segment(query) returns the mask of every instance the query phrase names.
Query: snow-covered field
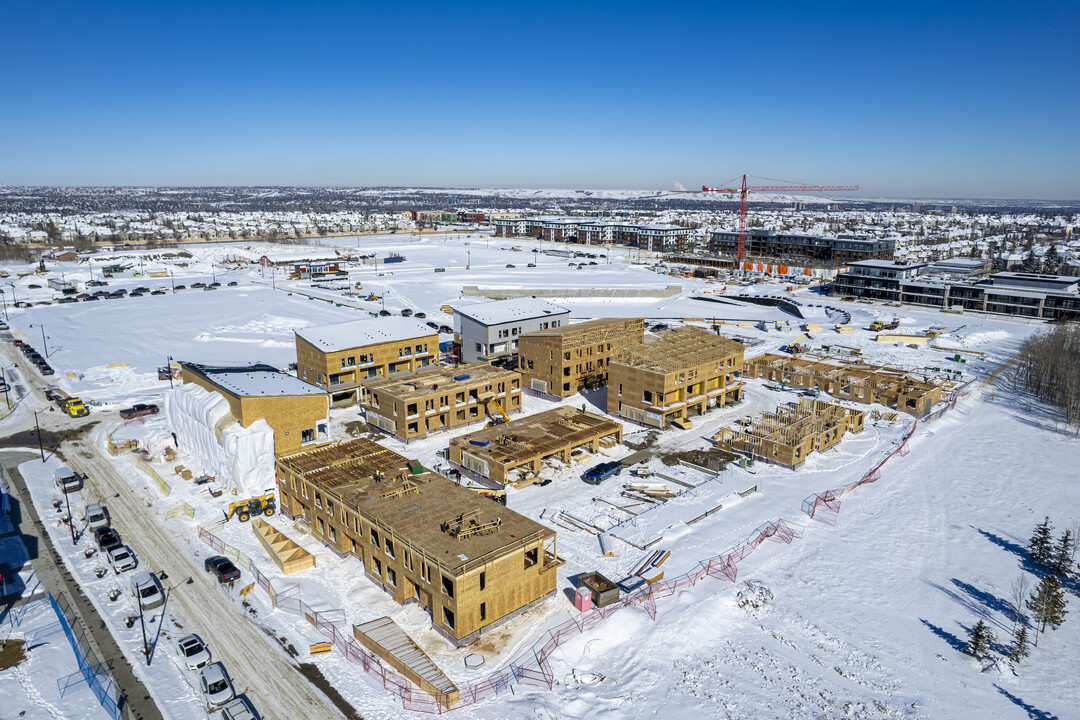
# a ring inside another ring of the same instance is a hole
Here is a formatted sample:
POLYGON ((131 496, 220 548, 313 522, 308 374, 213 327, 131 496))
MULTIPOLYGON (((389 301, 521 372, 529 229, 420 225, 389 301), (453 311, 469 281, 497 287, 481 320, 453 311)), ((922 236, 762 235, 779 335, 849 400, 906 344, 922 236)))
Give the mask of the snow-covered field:
MULTIPOLYGON (((812 717, 1041 718, 1075 716, 1080 690, 1062 668, 1075 667, 1078 633, 1075 618, 1040 639, 1040 646, 1015 674, 1003 664, 987 668, 957 651, 974 621, 985 619, 1005 644, 1012 619, 1006 591, 1023 567, 1022 549, 1034 525, 1048 513, 1060 529, 1071 525, 1080 490, 1074 480, 1080 440, 1061 431, 1052 413, 1016 395, 1005 373, 934 423, 916 425, 907 455, 888 461, 879 481, 845 495, 835 527, 800 512, 804 497, 857 481, 909 433, 913 420, 877 421, 794 471, 763 465, 713 474, 685 465, 649 467, 695 487, 668 483, 680 495, 635 517, 602 501, 619 502, 620 482, 586 486, 578 477, 597 457, 554 470, 551 485, 509 491, 509 507, 548 524, 562 510, 641 546, 653 540, 673 553, 662 569, 669 580, 739 543, 763 523, 782 518, 802 533, 791 545, 765 543, 739 565, 739 585, 711 578, 657 601, 657 618, 625 609, 561 646, 551 659, 557 685, 550 691, 525 686, 454 714, 478 718, 812 717), (747 579, 768 588, 773 599, 758 609, 739 607, 747 579)), ((105 405, 153 398, 169 386, 155 375, 167 357, 206 362, 293 362, 292 328, 361 317, 383 306, 303 281, 287 281, 251 267, 228 272, 236 287, 70 305, 8 310, 16 335, 37 344, 43 324, 61 386, 105 405)), ((385 297, 386 308, 423 310, 437 324, 451 321, 438 307, 461 300, 461 286, 557 288, 684 286, 670 301, 566 300, 575 318, 639 314, 655 320, 692 317, 771 322, 768 329, 729 326, 724 331, 756 342, 749 354, 774 351, 801 335, 798 319, 776 308, 698 302, 691 297, 717 285, 654 273, 619 251, 585 270, 570 269, 566 260, 530 252, 535 243, 480 238, 387 236, 362 239, 362 252, 399 252, 409 259, 397 266, 351 268, 349 281, 385 297)), ((563 592, 463 650, 452 649, 433 632, 418 606, 400 607, 363 577, 359 560, 338 558, 277 516, 270 521, 317 556, 318 568, 285 578, 271 565, 247 525, 229 522, 213 532, 250 556, 278 591, 297 594, 348 632, 352 624, 391 614, 462 687, 503 671, 507 662, 575 613, 563 592), (462 659, 470 651, 486 657, 482 670, 466 670, 462 659)), ((811 347, 841 345, 860 350, 865 359, 944 379, 944 368, 961 371, 963 380, 987 378, 1039 325, 996 316, 946 315, 928 310, 839 302, 803 291, 793 294, 826 329, 808 341, 811 347), (934 343, 951 350, 876 343, 869 322, 899 316, 902 333, 949 327, 934 343), (853 335, 832 332, 835 315, 813 305, 839 306, 852 314, 853 335), (957 364, 954 349, 971 351, 957 364)), ((224 504, 171 474, 171 464, 156 466, 174 490, 166 502, 125 454, 111 460, 163 517, 168 503, 188 502, 195 518, 169 520, 168 529, 179 545, 202 557, 210 550, 195 538, 195 525, 215 523, 224 504)), ((795 398, 750 378, 744 403, 694 419, 694 430, 661 432, 651 447, 659 452, 704 449, 719 428, 795 398)), ((560 591, 579 573, 593 569, 620 580, 646 553, 616 539, 614 557, 603 557, 595 535, 559 528, 560 591)), ((402 717, 401 705, 336 653, 310 659, 365 719, 402 717)), ((258 589, 249 598, 253 619, 299 648, 324 638, 302 618, 274 608, 258 589)), ((470 431, 462 428, 407 444, 383 439, 385 445, 436 468, 450 438, 470 431)), ((210 262, 224 262, 229 249, 208 245, 173 269, 176 283, 210 279, 210 262)), ((146 681, 172 717, 182 717, 189 692, 166 676, 146 681)), ((603 391, 569 398, 563 403, 606 411, 603 391)), ((356 407, 332 410, 332 428, 339 433, 360 415, 356 407)), ((75 573, 97 592, 89 564, 73 560, 75 573)), ((784 294, 784 284, 737 288, 752 293, 784 294)), ((552 407, 551 402, 527 396, 526 414, 552 407)), ((646 441, 646 431, 627 425, 626 441, 646 441)), ((616 460, 632 452, 620 445, 600 454, 616 460)), ((164 419, 124 430, 134 437, 164 419)), ((110 281, 134 287, 140 278, 110 281)), ((127 629, 117 635, 134 648, 127 629)))

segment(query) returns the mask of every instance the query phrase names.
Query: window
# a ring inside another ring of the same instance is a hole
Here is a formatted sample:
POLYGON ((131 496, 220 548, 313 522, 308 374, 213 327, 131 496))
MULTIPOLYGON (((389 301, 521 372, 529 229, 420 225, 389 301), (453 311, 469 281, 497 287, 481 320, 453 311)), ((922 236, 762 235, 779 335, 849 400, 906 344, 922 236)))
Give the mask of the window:
POLYGON ((483 351, 483 347, 481 343, 477 343, 476 342, 475 347, 476 352, 481 352, 483 351))
POLYGON ((301 443, 313 442, 316 438, 315 429, 303 429, 301 436, 301 443))
POLYGON ((388 567, 386 572, 386 576, 388 584, 397 588, 396 573, 392 568, 388 567))
POLYGON ((525 551, 524 560, 524 568, 527 569, 536 565, 538 561, 538 548, 533 548, 525 551))
POLYGON ((443 610, 444 624, 451 629, 455 629, 455 622, 454 613, 448 608, 444 607, 443 610))
POLYGON ((482 571, 479 575, 480 590, 484 590, 486 586, 486 572, 482 571))
POLYGON ((371 544, 378 548, 380 544, 379 541, 379 537, 377 532, 373 527, 370 531, 370 538, 371 544))
POLYGON ((391 558, 395 557, 394 551, 394 547, 393 543, 389 537, 385 538, 385 550, 387 555, 391 558))
POLYGON ((426 346, 422 344, 417 344, 414 349, 414 353, 418 354, 422 353, 426 348, 426 346))
POLYGON ((335 543, 337 542, 336 531, 335 527, 331 524, 329 527, 329 535, 331 542, 335 543))
POLYGON ((412 571, 413 567, 411 553, 406 552, 404 558, 404 564, 406 569, 412 571))
POLYGON ((453 599, 454 596, 454 583, 452 579, 442 576, 442 593, 453 599))
POLYGON ((520 330, 516 327, 515 327, 511 329, 511 334, 513 335, 517 335, 519 331, 520 330))
POLYGON ((382 568, 381 561, 377 558, 373 556, 372 562, 374 574, 381 579, 382 577, 382 568))
POLYGON ((486 620, 486 603, 480 603, 480 620, 482 621, 486 620))
POLYGON ((430 566, 424 563, 421 563, 421 579, 430 584, 430 566))

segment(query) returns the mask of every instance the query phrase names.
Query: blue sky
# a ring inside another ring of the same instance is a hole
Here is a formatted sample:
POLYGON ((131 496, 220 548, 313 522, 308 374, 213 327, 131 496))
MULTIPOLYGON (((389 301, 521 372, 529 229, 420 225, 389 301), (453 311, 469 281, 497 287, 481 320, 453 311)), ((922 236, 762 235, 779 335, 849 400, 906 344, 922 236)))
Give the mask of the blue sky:
POLYGON ((742 173, 826 184, 861 184, 863 196, 1080 199, 1080 4, 1035 2, 671 3, 269 2, 7 2, 0 11, 0 184, 278 184, 608 188, 692 188, 719 183, 742 173))

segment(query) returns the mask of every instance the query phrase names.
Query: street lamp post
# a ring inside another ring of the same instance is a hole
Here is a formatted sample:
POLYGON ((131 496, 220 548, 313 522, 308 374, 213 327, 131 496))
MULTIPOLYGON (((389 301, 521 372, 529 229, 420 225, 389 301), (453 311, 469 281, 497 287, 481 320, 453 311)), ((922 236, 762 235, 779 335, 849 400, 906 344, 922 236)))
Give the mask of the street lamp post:
POLYGON ((43 345, 45 352, 46 358, 50 357, 49 356, 49 351, 47 345, 47 340, 44 331, 43 325, 39 324, 30 324, 31 327, 37 326, 41 330, 43 345))
POLYGON ((171 366, 172 359, 171 356, 167 356, 167 364, 166 368, 169 378, 170 385, 170 389, 174 388, 173 387, 173 376, 171 366))
POLYGON ((7 370, 12 368, 1 368, 3 371, 3 375, 1 379, 4 384, 5 403, 9 409, 11 408, 10 397, 9 398, 10 382, 6 378, 7 374, 7 370))
POLYGON ((172 294, 175 294, 175 285, 173 272, 170 270, 169 272, 171 288, 172 288, 172 294))
POLYGON ((38 419, 38 411, 34 411, 35 419, 35 423, 37 435, 39 446, 39 450, 42 462, 45 463, 45 457, 44 453, 40 427, 38 419))
POLYGON ((12 287, 13 303, 13 304, 17 304, 17 298, 16 289, 14 283, 10 282, 6 283, 6 284, 12 287))
POLYGON ((9 319, 8 314, 6 302, 6 295, 4 291, 0 289, 0 302, 3 306, 5 321, 9 319))
POLYGON ((64 493, 66 511, 68 519, 69 528, 73 545, 77 545, 77 541, 74 526, 74 520, 71 512, 69 499, 70 493, 66 492, 64 493))
POLYGON ((216 283, 216 267, 212 262, 212 268, 213 282, 216 283))
POLYGON ((136 586, 135 591, 139 612, 139 617, 142 634, 143 648, 143 653, 146 660, 147 666, 150 666, 150 649, 147 640, 142 599, 140 588, 136 586))

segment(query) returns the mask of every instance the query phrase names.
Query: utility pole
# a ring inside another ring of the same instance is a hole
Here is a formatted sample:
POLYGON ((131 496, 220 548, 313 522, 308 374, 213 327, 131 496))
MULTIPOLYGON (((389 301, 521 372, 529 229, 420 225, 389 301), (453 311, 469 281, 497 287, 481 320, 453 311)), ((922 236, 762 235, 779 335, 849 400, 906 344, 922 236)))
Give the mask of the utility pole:
POLYGON ((74 526, 74 520, 71 511, 69 497, 71 493, 64 492, 65 503, 68 520, 69 528, 73 545, 77 545, 77 541, 74 526))
POLYGON ((6 295, 4 291, 0 289, 0 302, 2 302, 4 314, 5 321, 9 320, 6 302, 6 295))
POLYGON ((12 368, 1 368, 3 371, 3 375, 2 380, 5 387, 4 391, 5 395, 5 402, 8 408, 11 409, 10 396, 9 398, 10 381, 7 381, 7 370, 12 368))
MULTIPOLYGON (((45 351, 46 358, 50 357, 49 356, 49 352, 43 326, 42 324, 36 324, 36 325, 41 331, 42 336, 43 344, 45 351)), ((35 324, 31 324, 33 327, 35 324)))
POLYGON ((170 385, 170 389, 174 388, 173 387, 173 377, 172 370, 171 366, 172 360, 171 356, 167 356, 167 364, 166 368, 168 373, 170 385))
POLYGON ((169 269, 170 282, 172 289, 172 294, 175 294, 175 285, 173 271, 169 269))
POLYGON ((141 592, 139 587, 135 586, 135 590, 139 611, 139 615, 143 644, 143 652, 148 668, 150 665, 150 649, 147 640, 141 592))
POLYGON ((37 435, 39 446, 39 450, 42 462, 45 463, 45 455, 43 450, 43 446, 41 432, 39 423, 38 418, 38 411, 34 411, 35 417, 35 423, 37 435))

